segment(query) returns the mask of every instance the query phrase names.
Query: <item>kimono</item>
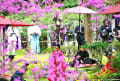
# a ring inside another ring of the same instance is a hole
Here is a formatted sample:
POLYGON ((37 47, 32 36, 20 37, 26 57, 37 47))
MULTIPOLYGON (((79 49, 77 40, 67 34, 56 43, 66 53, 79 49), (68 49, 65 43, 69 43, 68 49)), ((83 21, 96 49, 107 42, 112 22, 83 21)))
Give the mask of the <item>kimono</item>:
POLYGON ((16 36, 17 34, 17 29, 16 28, 12 29, 12 27, 8 27, 7 32, 6 30, 6 34, 8 38, 8 44, 7 48, 8 52, 7 50, 7 55, 11 54, 10 53, 11 50, 12 52, 12 54, 10 55, 15 55, 15 51, 17 38, 16 36))
POLYGON ((63 53, 60 51, 56 52, 58 51, 54 51, 54 52, 50 54, 49 61, 49 66, 48 79, 50 81, 65 81, 66 75, 65 74, 66 66, 66 62, 65 64, 63 53))
POLYGON ((40 48, 39 37, 41 36, 41 32, 39 27, 37 26, 31 26, 33 27, 29 27, 28 30, 28 41, 30 42, 31 50, 33 53, 40 53, 40 48), (36 33, 37 33, 37 34, 36 35, 36 33))
POLYGON ((77 34, 76 40, 77 38, 78 46, 84 45, 85 42, 84 38, 85 40, 84 35, 84 26, 79 27, 78 25, 75 29, 75 33, 77 34), (79 31, 80 31, 80 32, 79 33, 79 31))
POLYGON ((74 60, 70 63, 71 67, 74 67, 75 66, 77 62, 76 61, 80 62, 78 63, 80 64, 82 59, 83 62, 83 58, 88 57, 89 57, 89 53, 86 51, 82 51, 78 50, 77 54, 75 56, 74 60))

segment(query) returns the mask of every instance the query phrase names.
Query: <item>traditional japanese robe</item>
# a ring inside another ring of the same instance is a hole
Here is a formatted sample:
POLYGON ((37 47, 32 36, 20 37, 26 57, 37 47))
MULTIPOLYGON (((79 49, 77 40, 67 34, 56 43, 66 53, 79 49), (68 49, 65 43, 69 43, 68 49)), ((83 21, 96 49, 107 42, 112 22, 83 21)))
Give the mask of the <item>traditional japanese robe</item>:
POLYGON ((54 52, 50 54, 49 61, 49 66, 48 79, 50 81, 65 81, 65 76, 66 78, 65 74, 66 66, 66 62, 65 64, 63 53, 60 51, 56 52, 58 51, 54 51, 54 52))
POLYGON ((12 55, 15 55, 15 51, 16 45, 17 37, 16 37, 18 33, 17 34, 17 29, 16 28, 12 29, 12 27, 8 27, 7 32, 6 30, 6 35, 8 38, 8 44, 7 51, 8 49, 7 54, 8 56, 11 50, 12 52, 11 56, 12 55))
POLYGON ((78 50, 77 54, 75 56, 74 60, 70 63, 71 67, 73 67, 77 64, 77 60, 79 65, 80 64, 82 59, 82 62, 84 57, 89 57, 89 55, 88 51, 82 51, 78 50))
POLYGON ((41 32, 39 27, 37 26, 32 26, 28 28, 28 41, 30 42, 31 50, 32 52, 36 53, 40 53, 40 48, 39 37, 41 36, 41 32), (37 34, 36 35, 36 33, 37 33, 37 34))

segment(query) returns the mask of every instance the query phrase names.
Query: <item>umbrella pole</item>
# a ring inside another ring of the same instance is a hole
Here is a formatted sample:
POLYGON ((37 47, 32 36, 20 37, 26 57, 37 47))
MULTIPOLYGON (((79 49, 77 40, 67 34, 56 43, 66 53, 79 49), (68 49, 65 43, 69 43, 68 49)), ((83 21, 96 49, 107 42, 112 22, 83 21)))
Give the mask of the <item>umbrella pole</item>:
POLYGON ((80 26, 80 13, 79 16, 79 22, 78 20, 79 24, 79 28, 80 26))
MULTIPOLYGON (((79 26, 81 29, 80 24, 80 13, 79 15, 79 22, 78 20, 79 24, 79 26)), ((80 48, 81 48, 81 45, 79 46, 78 44, 78 51, 79 49, 80 48)), ((81 30, 80 28, 79 32, 81 30)), ((80 40, 80 45, 81 43, 81 42, 80 40)))

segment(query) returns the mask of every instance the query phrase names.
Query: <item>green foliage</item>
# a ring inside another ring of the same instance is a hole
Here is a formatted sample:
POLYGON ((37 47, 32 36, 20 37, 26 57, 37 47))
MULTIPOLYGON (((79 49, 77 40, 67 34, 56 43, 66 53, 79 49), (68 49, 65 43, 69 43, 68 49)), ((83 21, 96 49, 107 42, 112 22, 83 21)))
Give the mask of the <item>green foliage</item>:
POLYGON ((69 8, 77 6, 79 4, 77 4, 79 0, 65 0, 64 2, 63 0, 64 6, 60 8, 62 9, 62 10, 66 8, 69 8))
POLYGON ((116 54, 112 60, 113 62, 112 66, 114 67, 115 66, 118 68, 116 69, 120 71, 120 53, 119 53, 117 54, 116 54))
POLYGON ((78 49, 77 47, 73 46, 61 46, 61 50, 65 55, 67 50, 72 50, 74 55, 75 53, 76 55, 76 53, 78 49))
POLYGON ((108 46, 108 43, 97 42, 93 42, 95 43, 87 44, 86 44, 81 47, 86 49, 87 48, 99 48, 103 47, 103 48, 108 46))
POLYGON ((115 41, 112 43, 114 47, 119 48, 120 48, 120 42, 119 41, 115 41))
POLYGON ((111 73, 104 78, 107 79, 111 79, 111 80, 108 81, 114 81, 112 79, 116 79, 120 79, 120 71, 113 73, 111 73))
POLYGON ((42 51, 44 53, 49 53, 53 52, 53 48, 47 48, 42 51))

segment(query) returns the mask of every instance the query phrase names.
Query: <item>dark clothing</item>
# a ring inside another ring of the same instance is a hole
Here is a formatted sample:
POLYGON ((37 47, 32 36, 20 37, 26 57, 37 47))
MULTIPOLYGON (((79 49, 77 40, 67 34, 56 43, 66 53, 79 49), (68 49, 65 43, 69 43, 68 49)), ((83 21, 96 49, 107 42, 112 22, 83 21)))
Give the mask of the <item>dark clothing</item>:
POLYGON ((82 51, 78 50, 77 54, 75 55, 75 59, 76 58, 80 61, 81 59, 82 61, 84 57, 89 57, 89 53, 85 50, 86 51, 82 51), (80 58, 77 58, 77 56, 80 56, 80 58))
POLYGON ((65 36, 65 40, 68 41, 73 41, 74 33, 72 29, 68 29, 70 30, 66 29, 65 36), (68 35, 69 34, 71 35, 68 35))
POLYGON ((15 79, 19 80, 20 81, 24 81, 23 76, 23 74, 17 71, 13 74, 13 75, 10 81, 15 81, 15 79))
POLYGON ((120 26, 115 27, 119 30, 120 30, 120 26))
POLYGON ((76 35, 77 34, 76 38, 78 43, 78 46, 84 45, 85 42, 84 38, 85 40, 84 35, 84 25, 83 27, 82 25, 80 30, 80 26, 76 26, 75 31, 76 35), (80 31, 81 29, 81 33, 80 31))
POLYGON ((82 59, 83 60, 84 57, 89 57, 89 53, 86 51, 82 51, 78 50, 77 54, 76 54, 74 59, 70 64, 71 67, 75 67, 74 66, 76 62, 76 60, 79 61, 80 64, 82 59))
POLYGON ((104 26, 106 25, 102 25, 99 31, 100 32, 100 36, 101 36, 104 42, 105 41, 109 39, 109 33, 112 32, 111 26, 109 25, 104 26), (103 33, 104 33, 105 36, 102 36, 103 33), (109 29, 106 28, 109 27, 109 29))
POLYGON ((93 59, 89 58, 85 59, 87 60, 83 60, 84 64, 97 64, 97 61, 93 59))

